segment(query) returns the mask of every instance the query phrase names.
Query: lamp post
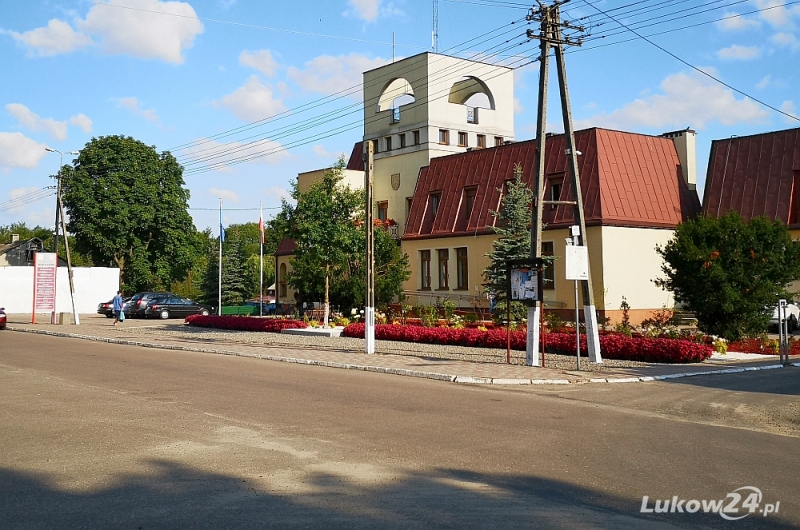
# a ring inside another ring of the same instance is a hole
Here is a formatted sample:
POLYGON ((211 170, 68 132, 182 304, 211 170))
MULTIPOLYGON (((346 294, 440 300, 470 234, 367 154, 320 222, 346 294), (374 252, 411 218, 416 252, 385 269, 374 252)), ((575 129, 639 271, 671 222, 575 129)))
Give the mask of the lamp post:
MULTIPOLYGON (((58 249, 59 219, 61 223, 64 236, 64 240, 67 259, 68 274, 73 315, 75 325, 79 325, 80 321, 79 316, 76 310, 74 296, 75 291, 74 286, 73 274, 71 266, 71 259, 66 230, 61 193, 61 180, 63 164, 63 152, 45 146, 45 150, 49 152, 56 152, 60 154, 60 163, 59 170, 56 177, 57 181, 57 198, 54 239, 54 244, 56 256, 56 267, 57 269, 58 249)), ((68 154, 73 155, 79 155, 78 151, 69 151, 68 154)))

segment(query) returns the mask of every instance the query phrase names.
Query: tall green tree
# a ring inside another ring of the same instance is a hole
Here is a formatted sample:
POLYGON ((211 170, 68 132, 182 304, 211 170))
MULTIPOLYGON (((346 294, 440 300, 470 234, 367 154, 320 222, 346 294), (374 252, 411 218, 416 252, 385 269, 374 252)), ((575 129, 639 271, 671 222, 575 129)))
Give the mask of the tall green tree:
MULTIPOLYGON (((226 232, 226 238, 223 245, 221 289, 222 293, 222 306, 229 306, 241 305, 251 294, 252 286, 248 284, 245 274, 242 245, 236 233, 231 234, 226 232)), ((207 265, 201 286, 202 295, 201 300, 216 307, 219 303, 219 241, 217 238, 215 247, 207 249, 206 261, 207 265)))
MULTIPOLYGON (((492 251, 485 255, 490 259, 490 264, 483 272, 485 280, 483 285, 486 292, 493 295, 498 306, 505 307, 507 295, 507 261, 513 259, 524 259, 530 256, 530 236, 531 208, 533 196, 533 192, 522 179, 522 167, 518 165, 514 168, 514 180, 509 183, 501 202, 501 207, 499 211, 491 211, 491 214, 496 220, 493 230, 499 237, 493 242, 492 251)), ((514 304, 512 310, 518 318, 525 312, 523 304, 514 304)))
POLYGON ((676 301, 695 313, 700 328, 709 333, 731 339, 761 334, 766 328, 773 308, 780 297, 791 297, 786 291, 788 284, 800 277, 800 245, 793 241, 787 227, 783 223, 760 217, 747 222, 734 210, 719 218, 699 217, 678 225, 673 237, 666 245, 655 248, 664 260, 662 268, 665 277, 656 280, 656 284, 673 293, 676 301))
MULTIPOLYGON (((4 226, 0 225, 0 244, 5 243, 10 243, 12 234, 18 234, 21 240, 27 240, 33 238, 39 238, 43 243, 45 248, 51 251, 54 249, 53 238, 53 232, 49 229, 38 225, 30 229, 25 222, 17 222, 4 226)), ((73 266, 92 266, 91 260, 85 255, 75 251, 75 241, 74 236, 68 234, 68 238, 71 254, 71 261, 73 266)), ((65 257, 65 253, 63 245, 63 234, 60 234, 60 245, 59 254, 65 257)))
MULTIPOLYGON (((340 160, 335 166, 325 173, 323 179, 311 185, 306 192, 301 193, 295 182, 291 196, 296 200, 296 207, 284 201, 282 212, 272 220, 271 226, 278 232, 282 229, 297 245, 292 264, 292 270, 287 276, 287 283, 302 293, 305 299, 323 299, 328 307, 332 301, 344 310, 363 305, 366 286, 365 248, 366 242, 365 211, 365 194, 363 190, 353 190, 342 185, 344 160, 340 160)), ((399 248, 387 231, 376 227, 375 238, 376 303, 385 304, 402 291, 402 283, 409 277, 408 258, 399 248)))
POLYGON ((89 256, 96 265, 119 266, 125 288, 131 291, 168 288, 173 282, 185 278, 197 254, 195 228, 188 212, 189 191, 184 186, 183 169, 169 152, 158 153, 154 148, 130 137, 106 136, 93 139, 82 149, 73 167, 65 166, 63 176, 64 202, 69 218, 68 230, 75 235, 76 250, 89 256))

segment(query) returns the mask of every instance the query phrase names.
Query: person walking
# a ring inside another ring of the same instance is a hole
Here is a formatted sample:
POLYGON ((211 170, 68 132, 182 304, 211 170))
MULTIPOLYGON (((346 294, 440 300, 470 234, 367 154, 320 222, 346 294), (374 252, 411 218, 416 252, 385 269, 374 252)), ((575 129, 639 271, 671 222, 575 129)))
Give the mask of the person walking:
POLYGON ((115 317, 113 325, 116 326, 119 321, 120 323, 123 306, 122 292, 120 289, 112 301, 113 305, 113 309, 115 317))

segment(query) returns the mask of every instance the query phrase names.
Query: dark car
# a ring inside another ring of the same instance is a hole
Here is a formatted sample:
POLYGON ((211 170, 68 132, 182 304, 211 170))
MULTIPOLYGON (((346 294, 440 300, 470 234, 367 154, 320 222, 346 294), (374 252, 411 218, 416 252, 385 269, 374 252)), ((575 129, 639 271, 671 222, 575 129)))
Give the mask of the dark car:
MULTIPOLYGON (((104 315, 109 318, 114 318, 113 299, 109 301, 102 303, 98 305, 97 313, 104 315)), ((129 311, 128 302, 132 297, 123 297, 123 312, 125 313, 126 317, 129 316, 129 311)))
POLYGON ((4 308, 0 308, 0 329, 5 329, 6 327, 7 320, 7 316, 4 310, 4 308))
POLYGON ((146 311, 147 307, 152 300, 156 298, 167 297, 179 297, 175 294, 170 292, 143 292, 134 294, 128 302, 128 306, 125 312, 126 317, 143 318, 147 316, 146 311))
POLYGON ((189 299, 180 297, 175 295, 152 298, 147 305, 144 314, 148 317, 156 317, 164 319, 173 318, 184 318, 188 316, 197 314, 207 316, 213 312, 213 307, 195 302, 189 299))

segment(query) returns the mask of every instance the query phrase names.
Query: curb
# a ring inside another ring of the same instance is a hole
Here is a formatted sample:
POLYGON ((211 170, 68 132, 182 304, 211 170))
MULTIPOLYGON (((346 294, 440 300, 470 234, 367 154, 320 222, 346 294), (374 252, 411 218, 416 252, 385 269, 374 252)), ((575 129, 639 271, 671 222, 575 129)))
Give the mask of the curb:
MULTIPOLYGON (((784 368, 783 364, 752 367, 731 368, 698 372, 688 372, 664 375, 621 378, 592 378, 588 380, 548 379, 519 379, 461 376, 398 368, 394 368, 308 359, 249 353, 218 349, 159 344, 54 331, 18 328, 8 325, 7 330, 11 331, 85 340, 159 349, 204 353, 254 358, 265 360, 324 367, 364 371, 421 378, 465 384, 482 385, 561 385, 595 383, 633 383, 659 381, 704 375, 719 375, 784 368)), ((800 367, 799 361, 786 366, 800 367)))

